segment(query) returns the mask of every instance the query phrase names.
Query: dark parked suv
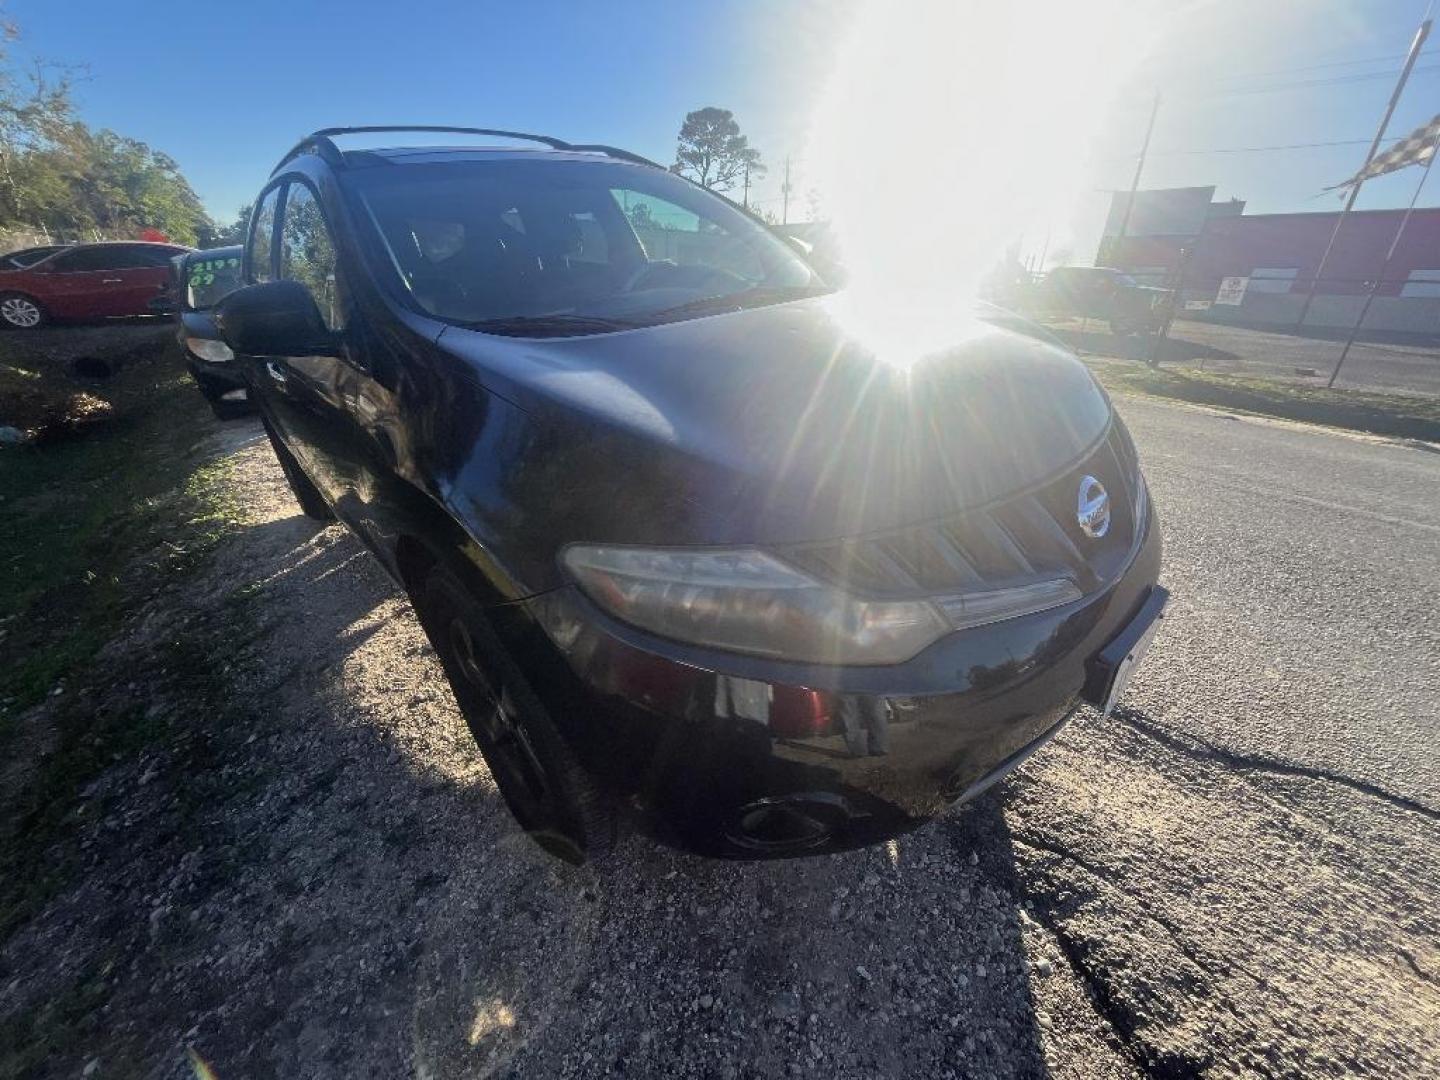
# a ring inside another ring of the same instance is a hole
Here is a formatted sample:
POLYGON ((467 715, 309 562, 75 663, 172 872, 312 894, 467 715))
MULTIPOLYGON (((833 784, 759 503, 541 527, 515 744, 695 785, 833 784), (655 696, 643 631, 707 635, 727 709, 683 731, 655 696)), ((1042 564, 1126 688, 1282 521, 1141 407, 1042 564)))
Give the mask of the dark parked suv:
POLYGON ((502 794, 522 826, 551 851, 574 860, 606 851, 620 806, 658 838, 710 854, 756 857, 836 850, 888 838, 983 790, 1049 738, 1084 700, 1108 710, 1147 646, 1167 597, 1157 584, 1161 540, 1130 436, 1085 368, 1062 349, 994 326, 968 329, 954 349, 900 372, 844 333, 824 284, 790 245, 727 201, 624 151, 503 132, 453 128, 456 136, 534 145, 341 151, 334 138, 370 129, 329 129, 306 138, 285 157, 256 201, 244 255, 246 286, 217 305, 218 326, 243 366, 281 464, 306 513, 347 523, 409 594, 502 794))
POLYGON ((221 339, 213 318, 214 304, 242 285, 241 266, 242 246, 237 245, 184 253, 172 259, 173 281, 167 299, 175 309, 177 343, 192 378, 218 418, 228 419, 247 412, 245 380, 231 350, 221 339))
POLYGON ((1050 271, 1038 286, 1040 310, 1049 313, 1105 320, 1117 337, 1157 331, 1165 320, 1173 292, 1167 289, 1143 285, 1119 270, 1106 267, 1059 267, 1050 271))

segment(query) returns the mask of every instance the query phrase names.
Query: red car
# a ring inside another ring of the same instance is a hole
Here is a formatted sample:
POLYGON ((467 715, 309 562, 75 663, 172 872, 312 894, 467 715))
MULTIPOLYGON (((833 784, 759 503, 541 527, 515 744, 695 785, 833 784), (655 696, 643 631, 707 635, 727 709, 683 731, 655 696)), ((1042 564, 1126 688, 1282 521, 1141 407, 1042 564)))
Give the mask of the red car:
POLYGON ((177 245, 145 242, 110 242, 61 247, 28 265, 17 267, 11 261, 0 259, 0 326, 23 329, 35 328, 52 319, 91 319, 155 314, 151 304, 167 286, 171 274, 170 259, 191 249, 177 245))

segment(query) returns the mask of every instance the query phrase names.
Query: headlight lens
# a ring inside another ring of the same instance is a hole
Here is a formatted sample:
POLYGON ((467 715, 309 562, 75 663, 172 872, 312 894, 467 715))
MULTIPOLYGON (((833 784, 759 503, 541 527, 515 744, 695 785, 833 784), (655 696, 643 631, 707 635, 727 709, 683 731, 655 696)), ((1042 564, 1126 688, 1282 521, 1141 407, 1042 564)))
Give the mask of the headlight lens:
POLYGON ((218 340, 187 336, 185 340, 187 349, 198 358, 210 362, 230 362, 234 357, 232 350, 223 342, 218 340))
POLYGON ((585 593, 604 609, 624 621, 663 636, 724 650, 791 660, 843 664, 884 664, 905 661, 951 629, 933 605, 925 601, 866 601, 815 580, 767 554, 756 550, 700 551, 660 550, 625 547, 571 546, 562 559, 585 593))
POLYGON ((565 550, 562 561, 588 597, 608 612, 628 623, 662 636, 722 650, 797 661, 858 665, 904 662, 947 633, 1052 608, 1080 598, 1081 592, 1070 578, 1037 581, 1009 588, 925 599, 867 601, 816 579, 758 550, 676 550, 575 545, 565 550))

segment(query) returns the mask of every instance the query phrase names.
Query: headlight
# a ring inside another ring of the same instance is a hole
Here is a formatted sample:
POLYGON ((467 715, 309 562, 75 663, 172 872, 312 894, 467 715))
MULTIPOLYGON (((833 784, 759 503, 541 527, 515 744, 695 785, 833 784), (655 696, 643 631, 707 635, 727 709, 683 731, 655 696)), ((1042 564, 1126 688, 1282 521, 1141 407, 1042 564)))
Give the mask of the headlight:
POLYGON ((224 342, 212 339, 193 337, 186 336, 185 342, 187 349, 198 358, 210 362, 228 362, 234 359, 234 353, 224 342))
POLYGON ((572 546, 565 551, 563 561, 590 599, 620 619, 663 636, 724 650, 794 660, 846 664, 885 664, 907 660, 950 629, 933 605, 923 601, 864 601, 815 580, 760 551, 746 550, 685 552, 623 547, 572 546))
POLYGON ((799 661, 857 665, 898 663, 907 660, 951 630, 1011 617, 1073 600, 1081 594, 1067 579, 1048 590, 1023 589, 977 594, 968 600, 952 597, 928 600, 864 600, 811 577, 765 553, 754 550, 669 550, 575 545, 564 551, 563 563, 589 598, 619 619, 662 636, 722 650, 799 661))

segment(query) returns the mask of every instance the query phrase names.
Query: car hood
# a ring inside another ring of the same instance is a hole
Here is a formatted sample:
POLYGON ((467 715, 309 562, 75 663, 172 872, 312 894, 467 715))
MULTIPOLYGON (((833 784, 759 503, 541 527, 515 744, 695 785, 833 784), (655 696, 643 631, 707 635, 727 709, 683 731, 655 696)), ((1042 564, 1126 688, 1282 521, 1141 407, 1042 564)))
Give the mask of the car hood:
POLYGON ((825 297, 622 332, 564 339, 516 339, 447 328, 438 343, 465 361, 485 387, 538 416, 569 459, 563 494, 585 526, 573 537, 613 542, 784 543, 843 537, 907 525, 996 500, 1043 480, 1072 463, 1107 430, 1110 403, 1078 359, 1059 347, 961 315, 954 347, 909 366, 897 366, 846 333, 825 297))

